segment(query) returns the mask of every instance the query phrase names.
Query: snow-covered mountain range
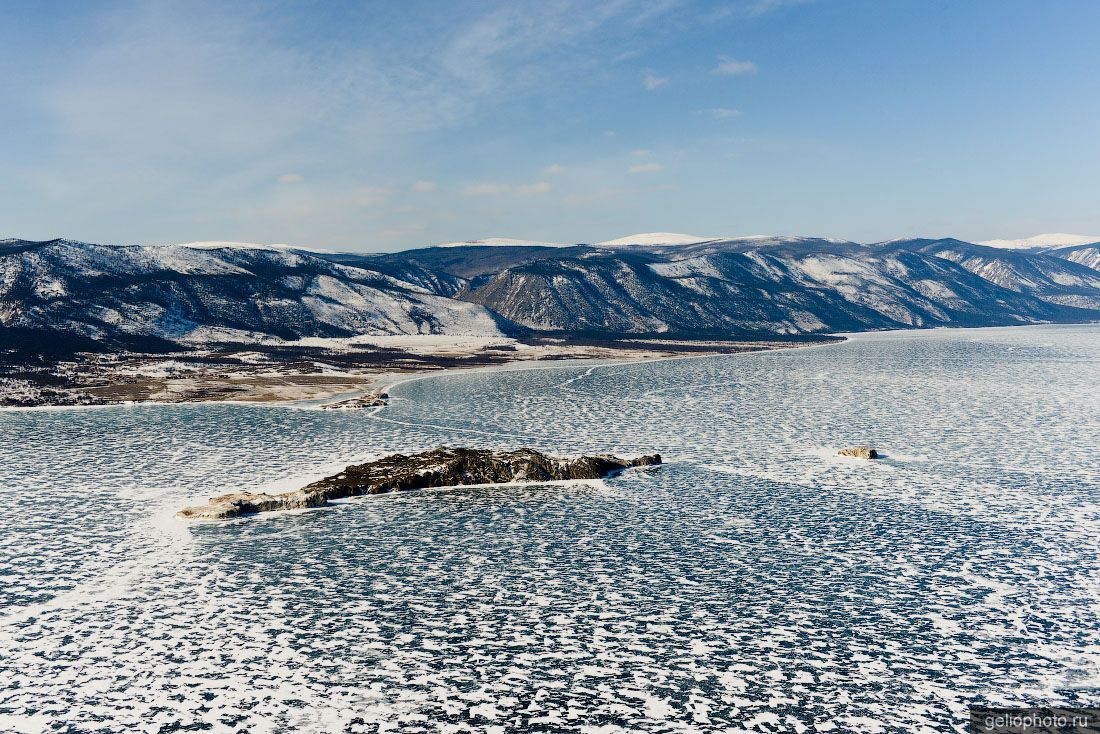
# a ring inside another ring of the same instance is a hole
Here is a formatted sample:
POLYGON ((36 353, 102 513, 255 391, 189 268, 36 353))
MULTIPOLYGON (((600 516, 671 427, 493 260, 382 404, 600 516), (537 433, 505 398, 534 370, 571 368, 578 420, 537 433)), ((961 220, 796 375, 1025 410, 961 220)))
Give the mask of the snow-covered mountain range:
POLYGON ((527 260, 471 282, 461 296, 532 329, 609 333, 730 334, 793 334, 853 330, 961 325, 971 326, 1093 319, 1100 315, 1100 272, 1052 256, 995 250, 978 246, 960 261, 958 250, 933 245, 952 241, 911 240, 871 246, 834 239, 798 237, 753 237, 709 240, 688 244, 630 243, 615 247, 586 248, 564 255, 527 260), (1014 268, 1002 262, 1012 256, 1014 268))
POLYGON ((75 334, 124 345, 147 338, 189 343, 371 334, 499 334, 498 319, 483 307, 435 293, 443 287, 411 267, 407 279, 323 259, 319 253, 285 249, 230 246, 197 248, 189 245, 137 247, 95 245, 64 240, 40 242, 0 241, 0 322, 4 327, 75 334), (432 288, 412 282, 421 274, 432 288))
POLYGON ((368 334, 502 335, 532 331, 591 335, 660 334, 681 337, 792 335, 872 329, 995 325, 1100 320, 1100 244, 1086 243, 1040 251, 998 248, 951 239, 905 239, 867 245, 827 238, 761 236, 714 239, 652 232, 586 246, 496 239, 373 255, 312 251, 294 247, 215 242, 160 246, 110 246, 69 241, 0 240, 0 347, 10 348, 22 334, 53 334, 131 348, 149 344, 200 344, 368 334))

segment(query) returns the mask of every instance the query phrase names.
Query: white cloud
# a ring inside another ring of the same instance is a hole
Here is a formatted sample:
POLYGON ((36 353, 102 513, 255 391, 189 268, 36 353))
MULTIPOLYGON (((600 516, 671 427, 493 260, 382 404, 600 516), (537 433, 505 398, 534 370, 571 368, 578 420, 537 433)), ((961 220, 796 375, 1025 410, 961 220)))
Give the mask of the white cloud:
POLYGON ((547 166, 543 169, 545 173, 553 175, 557 175, 565 172, 566 169, 565 166, 556 163, 547 166))
POLYGON ((411 191, 419 193, 426 193, 436 191, 439 185, 435 181, 423 180, 417 180, 411 186, 411 191))
POLYGON ((634 174, 655 173, 663 170, 662 164, 652 163, 647 163, 630 166, 627 172, 634 174))
POLYGON ((508 192, 511 188, 506 185, 487 183, 471 184, 466 186, 462 191, 465 196, 479 197, 488 196, 497 196, 508 192))
POLYGON ((547 182, 538 182, 534 183, 521 185, 517 188, 517 193, 521 195, 533 195, 549 193, 553 188, 551 184, 547 182))
POLYGON ((643 83, 646 88, 651 91, 666 85, 669 81, 669 77, 658 77, 648 72, 643 78, 643 83))
POLYGON ((514 186, 508 184, 488 183, 468 184, 462 191, 463 195, 470 197, 491 197, 512 194, 520 196, 529 196, 549 193, 553 188, 549 182, 536 182, 514 186))
POLYGON ((305 179, 299 174, 295 173, 286 173, 277 177, 277 182, 285 184, 292 184, 301 182, 305 179))
POLYGON ((716 119, 726 119, 739 117, 743 114, 739 109, 731 108, 714 108, 710 110, 711 115, 716 119))
MULTIPOLYGON (((608 57, 638 46, 638 30, 675 12, 679 0, 612 0, 602 3, 592 3, 585 0, 554 0, 540 2, 480 3, 490 9, 480 14, 457 10, 453 14, 466 20, 441 46, 435 38, 428 38, 441 66, 463 84, 477 92, 491 92, 497 89, 560 83, 563 71, 578 71, 602 68, 608 57)), ((429 22, 424 28, 434 28, 429 22)))
POLYGON ((729 76, 751 74, 757 72, 757 68, 754 62, 722 56, 719 63, 713 71, 717 74, 722 75, 729 76))

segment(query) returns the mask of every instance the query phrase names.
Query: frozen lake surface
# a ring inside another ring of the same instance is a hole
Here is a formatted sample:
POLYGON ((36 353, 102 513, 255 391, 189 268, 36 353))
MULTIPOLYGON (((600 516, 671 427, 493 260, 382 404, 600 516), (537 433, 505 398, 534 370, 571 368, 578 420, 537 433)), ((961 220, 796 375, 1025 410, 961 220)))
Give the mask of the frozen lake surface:
POLYGON ((232 404, 0 412, 0 731, 131 732, 583 731, 962 732, 968 703, 1094 705, 1100 695, 1100 326, 1051 327, 863 334, 840 346, 639 364, 454 374, 404 383, 380 414, 232 404), (445 444, 505 448, 523 445, 559 453, 660 451, 669 463, 654 474, 635 470, 603 483, 443 490, 362 498, 327 509, 210 525, 187 525, 173 519, 174 510, 220 492, 297 486, 356 460, 445 444), (887 455, 875 463, 835 457, 837 447, 870 442, 887 455))

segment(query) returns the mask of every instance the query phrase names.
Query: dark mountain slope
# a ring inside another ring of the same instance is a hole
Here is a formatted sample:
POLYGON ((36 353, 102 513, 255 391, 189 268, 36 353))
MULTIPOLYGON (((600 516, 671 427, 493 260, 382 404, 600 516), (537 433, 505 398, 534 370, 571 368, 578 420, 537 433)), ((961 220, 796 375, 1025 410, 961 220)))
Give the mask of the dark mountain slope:
POLYGON ((949 238, 934 240, 920 239, 900 240, 884 243, 880 246, 886 252, 910 251, 933 255, 957 263, 966 269, 993 283, 1018 293, 1028 293, 1048 302, 1063 305, 1094 309, 1100 308, 1100 274, 1081 264, 1047 254, 989 247, 949 238))
POLYGON ((700 243, 684 245, 639 245, 621 246, 613 248, 616 252, 647 252, 667 258, 677 259, 722 253, 736 253, 763 252, 778 256, 787 256, 791 257, 812 254, 850 255, 859 253, 865 250, 865 246, 851 241, 816 237, 772 236, 750 237, 708 240, 700 243))
POLYGON ((372 260, 383 265, 412 264, 428 270, 445 273, 465 279, 471 279, 488 274, 494 274, 506 269, 537 261, 580 257, 598 250, 584 245, 568 247, 533 246, 507 246, 470 245, 466 246, 432 247, 376 256, 372 260))
POLYGON ((317 257, 331 262, 380 273, 404 282, 413 284, 441 296, 452 297, 466 286, 468 279, 440 270, 432 270, 418 264, 415 260, 375 255, 364 255, 348 253, 317 253, 317 257))
MULTIPOLYGON (((760 252, 722 252, 672 259, 666 250, 633 248, 576 258, 544 260, 503 270, 485 284, 460 293, 460 297, 485 306, 513 321, 536 330, 561 331, 688 334, 694 332, 741 334, 779 333, 783 334, 946 325, 1020 324, 1048 320, 1083 320, 1089 313, 1053 304, 999 287, 946 260, 913 252, 883 253, 857 246, 836 248, 847 254, 820 253, 783 246, 760 252)), ((680 247, 673 252, 690 254, 690 249, 680 247)))
POLYGON ((1100 271, 1100 243, 1094 243, 1085 245, 1071 246, 1045 250, 1042 254, 1063 259, 1100 271))
POLYGON ((58 240, 43 242, 0 240, 0 339, 31 337, 37 344, 63 334, 73 346, 91 338, 106 346, 186 344, 382 334, 521 334, 525 329, 590 335, 659 334, 701 338, 789 335, 896 328, 1025 324, 1049 321, 1077 322, 1100 319, 1100 310, 1073 307, 1100 303, 1100 274, 1080 264, 1048 255, 999 250, 954 240, 908 240, 865 246, 846 241, 790 237, 716 240, 689 245, 606 248, 479 245, 429 248, 387 255, 322 254, 257 246, 117 247, 58 240))

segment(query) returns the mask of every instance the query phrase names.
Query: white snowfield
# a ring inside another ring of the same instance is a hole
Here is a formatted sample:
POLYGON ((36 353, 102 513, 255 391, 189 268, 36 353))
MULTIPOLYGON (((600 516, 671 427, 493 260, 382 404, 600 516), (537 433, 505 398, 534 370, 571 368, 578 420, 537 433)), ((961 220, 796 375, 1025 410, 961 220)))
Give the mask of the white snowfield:
POLYGON ((526 240, 520 239, 500 237, 489 238, 463 241, 449 242, 432 246, 445 248, 479 246, 503 246, 544 247, 569 247, 573 245, 564 243, 526 240))
POLYGON ((1081 235, 1061 233, 1048 233, 1020 239, 995 239, 978 242, 978 244, 1006 249, 1056 248, 1060 247, 1085 245, 1100 242, 1100 236, 1092 235, 1081 235))
POLYGON ((636 245, 646 245, 651 246, 658 245, 681 245, 696 244, 722 238, 710 237, 702 237, 688 234, 661 232, 652 232, 650 233, 641 233, 601 242, 595 244, 600 247, 614 247, 636 245))

